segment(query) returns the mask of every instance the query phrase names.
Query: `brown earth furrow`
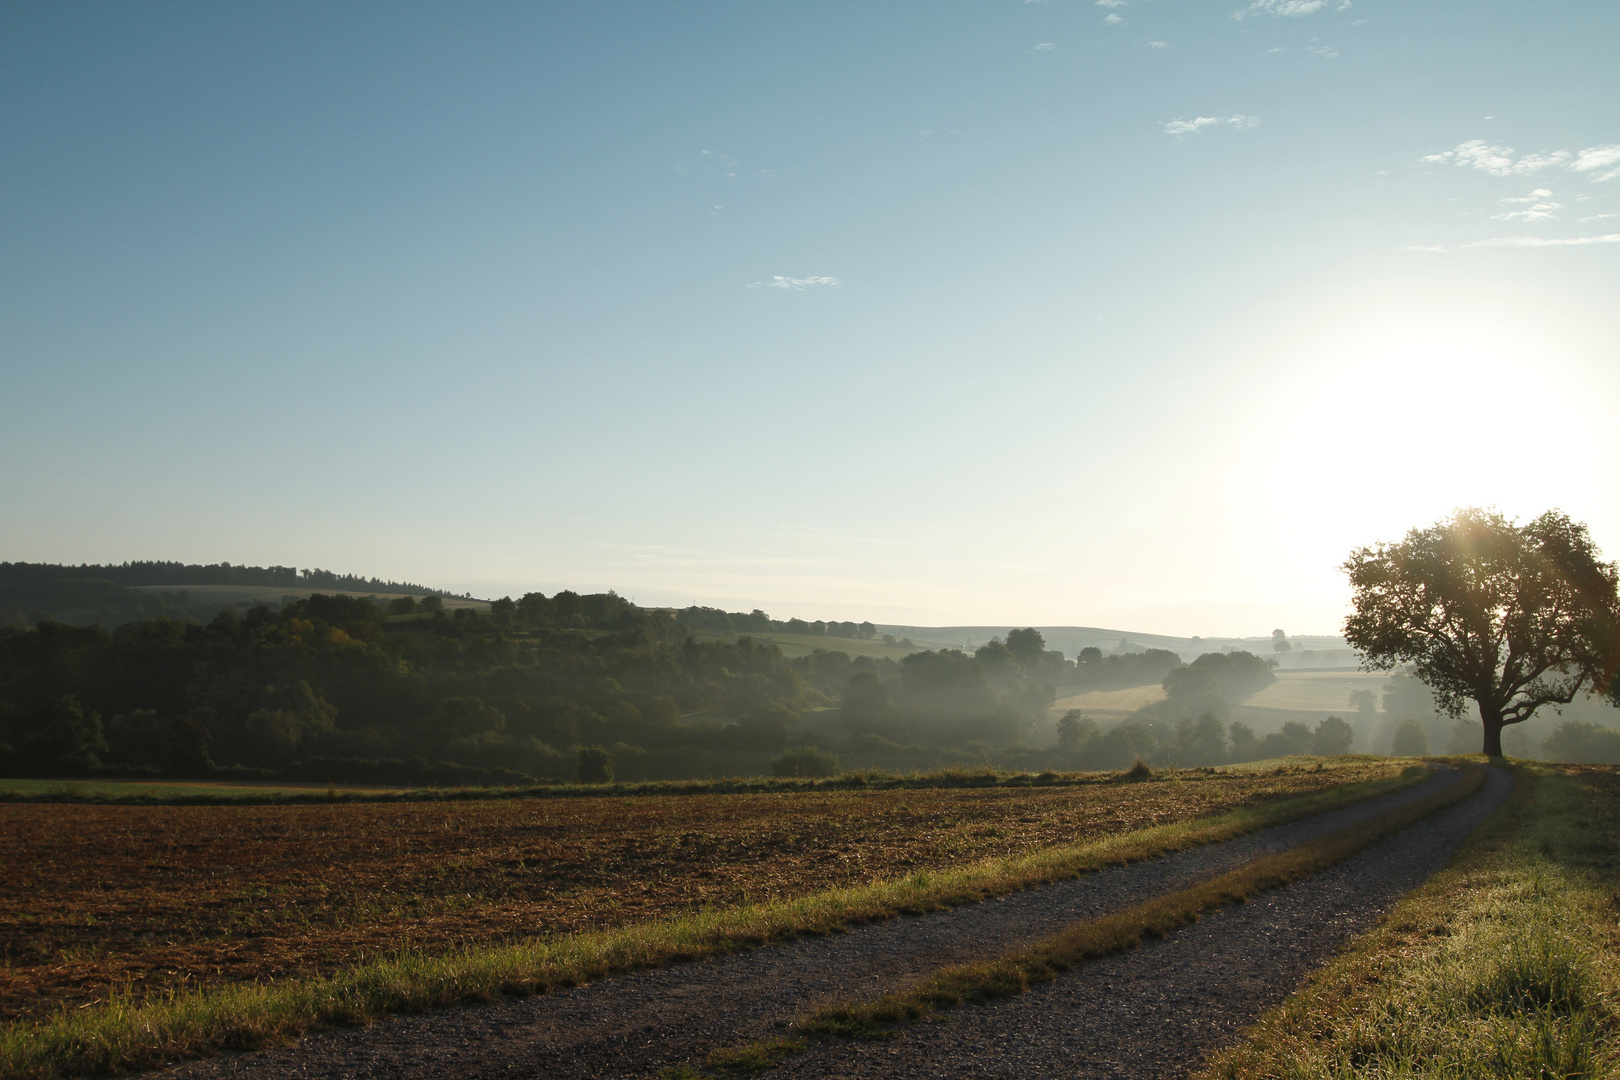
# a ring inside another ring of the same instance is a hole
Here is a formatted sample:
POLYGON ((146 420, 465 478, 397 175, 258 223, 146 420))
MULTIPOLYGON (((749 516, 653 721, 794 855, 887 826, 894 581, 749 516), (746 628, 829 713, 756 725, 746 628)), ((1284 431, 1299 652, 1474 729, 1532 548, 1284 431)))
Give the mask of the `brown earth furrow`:
MULTIPOLYGON (((316 1033, 294 1046, 188 1064, 174 1074, 187 1080, 223 1080, 236 1077, 397 1077, 406 1080, 445 1077, 654 1077, 670 1066, 698 1062, 714 1048, 764 1036, 822 1001, 875 995, 944 965, 988 956, 1019 947, 1073 923, 1209 877, 1255 858, 1333 832, 1453 781, 1439 777, 1408 791, 1224 843, 1108 870, 953 911, 870 926, 822 939, 804 940, 698 964, 643 972, 548 996, 397 1018, 367 1029, 316 1033)), ((1061 1049, 1069 1014, 1045 1016, 1045 1057, 1024 1055, 1004 1069, 997 1064, 994 1007, 955 1010, 948 1020, 882 1045, 822 1047, 786 1066, 793 1075, 889 1076, 916 1055, 905 1076, 955 1076, 982 1065, 994 1076, 1075 1075, 1061 1049), (952 1058, 951 1031, 966 1016, 984 1022, 984 1040, 965 1062, 952 1058), (906 1050, 913 1039, 942 1039, 926 1053, 906 1050)), ((1417 854, 1400 856, 1402 872, 1388 878, 1398 885, 1442 862, 1457 838, 1455 811, 1446 811, 1367 853, 1372 856, 1418 835, 1417 854)), ((1258 993, 1285 993, 1297 980, 1300 957, 1316 956, 1308 947, 1281 950, 1293 967, 1237 976, 1235 1000, 1248 1002, 1258 993)), ((1337 941, 1399 892, 1369 890, 1330 920, 1322 941, 1337 941)), ((1174 967, 1138 968, 1146 994, 1173 995, 1181 990, 1174 967)), ((1151 1036, 1128 1022, 1127 1011, 1113 1017, 1131 1047, 1151 1036)), ((1241 943, 1249 954, 1264 957, 1276 951, 1263 934, 1241 943)), ((1498 795, 1476 796, 1458 809, 1476 816, 1498 795)), ((1146 950, 1100 963, 1126 962, 1152 953, 1146 950)))
POLYGON ((0 803, 0 1020, 36 1019, 125 989, 138 997, 182 987, 312 976, 406 946, 428 951, 652 921, 711 905, 793 896, 923 869, 935 869, 1263 803, 1394 772, 1390 765, 1355 764, 1318 772, 1298 768, 1264 776, 1187 773, 1139 784, 1087 784, 1046 788, 932 789, 282 806, 135 806, 0 803))

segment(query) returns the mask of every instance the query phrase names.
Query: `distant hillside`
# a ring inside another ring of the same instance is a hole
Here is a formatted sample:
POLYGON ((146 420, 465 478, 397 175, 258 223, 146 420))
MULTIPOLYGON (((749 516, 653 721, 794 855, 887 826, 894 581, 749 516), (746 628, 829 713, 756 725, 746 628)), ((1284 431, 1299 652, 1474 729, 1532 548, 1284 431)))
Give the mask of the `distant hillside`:
POLYGON ((97 623, 110 627, 132 621, 163 616, 204 621, 223 610, 245 610, 260 602, 279 606, 284 596, 301 597, 316 592, 381 595, 435 595, 453 599, 453 594, 419 585, 337 573, 327 570, 276 566, 254 567, 225 563, 204 565, 157 561, 116 564, 44 564, 0 562, 0 625, 26 626, 46 619, 78 625, 97 623))
POLYGON ((35 585, 66 579, 105 581, 123 587, 256 586, 370 592, 426 594, 449 596, 453 594, 415 584, 336 573, 325 569, 276 566, 262 567, 235 565, 225 562, 204 565, 165 561, 135 561, 118 564, 43 564, 0 562, 0 586, 35 585))

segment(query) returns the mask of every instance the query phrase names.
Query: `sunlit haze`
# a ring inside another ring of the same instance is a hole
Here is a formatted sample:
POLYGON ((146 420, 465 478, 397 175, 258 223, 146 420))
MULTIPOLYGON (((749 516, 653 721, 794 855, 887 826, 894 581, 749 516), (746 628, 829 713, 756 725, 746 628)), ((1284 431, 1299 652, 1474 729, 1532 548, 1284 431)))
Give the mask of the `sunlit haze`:
POLYGON ((637 601, 908 624, 1087 625, 1201 636, 1337 632, 1350 592, 1338 568, 1354 545, 1396 538, 1465 504, 1525 518, 1555 506, 1586 523, 1610 558, 1620 549, 1620 135, 1620 5, 1378 0, 993 0, 969 4, 9 4, 0 22, 0 561, 105 562, 145 559, 315 566, 488 595, 612 588, 637 601))

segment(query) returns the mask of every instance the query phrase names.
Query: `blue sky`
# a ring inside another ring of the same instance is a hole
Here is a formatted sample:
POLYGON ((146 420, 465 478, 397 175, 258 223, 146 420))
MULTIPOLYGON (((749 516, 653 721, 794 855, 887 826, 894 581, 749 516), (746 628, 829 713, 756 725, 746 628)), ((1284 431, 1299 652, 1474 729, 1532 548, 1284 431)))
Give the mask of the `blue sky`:
POLYGON ((1588 522, 1607 553, 1620 553, 1620 512, 1609 467, 1620 448, 1620 8, 1609 3, 1000 0, 951 4, 7 4, 0 22, 0 559, 75 562, 154 558, 321 566, 492 593, 614 588, 638 600, 913 623, 1096 624, 1192 635, 1335 631, 1348 594, 1336 567, 1350 549, 1477 503, 1525 517, 1555 505, 1588 522))

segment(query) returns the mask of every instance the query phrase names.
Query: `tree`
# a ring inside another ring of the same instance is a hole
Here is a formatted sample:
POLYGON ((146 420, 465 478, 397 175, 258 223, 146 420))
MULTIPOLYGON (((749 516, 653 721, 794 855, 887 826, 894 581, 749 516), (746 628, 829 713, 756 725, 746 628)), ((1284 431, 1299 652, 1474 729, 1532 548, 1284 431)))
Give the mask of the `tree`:
POLYGON ((826 750, 812 746, 805 746, 788 751, 770 762, 772 775, 781 778, 818 778, 836 775, 839 769, 838 759, 826 750))
POLYGON ((1585 722, 1565 721, 1559 725, 1543 743, 1543 757, 1553 761, 1580 763, 1620 763, 1620 731, 1585 722))
POLYGON ((1491 511, 1464 509, 1432 527, 1412 530, 1402 542, 1357 548, 1343 566, 1353 588, 1353 612, 1345 621, 1344 636, 1362 655, 1365 670, 1388 670, 1405 663, 1433 691, 1437 704, 1451 716, 1460 716, 1466 699, 1475 701, 1483 728, 1483 753, 1500 757, 1502 727, 1526 721, 1544 704, 1569 704, 1579 693, 1610 693, 1620 659, 1620 605, 1615 564, 1602 562, 1585 526, 1551 510, 1521 527, 1491 511))
POLYGON ((1332 756, 1349 753, 1354 740, 1355 733, 1351 725, 1339 717, 1330 715, 1319 723, 1313 735, 1312 749, 1315 754, 1323 756, 1332 756))
POLYGON ((1006 648, 1025 669, 1032 670, 1044 660, 1046 651, 1044 638, 1039 631, 1033 628, 1009 630, 1006 641, 1006 648))
POLYGON ((1241 762, 1254 760, 1259 757, 1259 741, 1251 727, 1240 722, 1233 722, 1229 728, 1232 760, 1241 762))
POLYGON ((1230 752, 1226 731, 1221 721, 1210 712, 1206 712, 1196 721, 1184 717, 1177 723, 1174 753, 1177 764, 1185 766, 1209 766, 1224 764, 1230 752))
POLYGON ((1428 754, 1428 741, 1422 725, 1416 721, 1408 719, 1402 722, 1397 728, 1393 736, 1392 755, 1400 757, 1419 757, 1428 754))
POLYGON ((586 746, 577 748, 576 780, 581 784, 598 783, 610 783, 613 779, 613 755, 600 746, 586 746))
POLYGON ((1060 752, 1071 756, 1080 752, 1091 742, 1099 737, 1096 722, 1085 717, 1081 709, 1070 709, 1057 722, 1058 748, 1060 752))

